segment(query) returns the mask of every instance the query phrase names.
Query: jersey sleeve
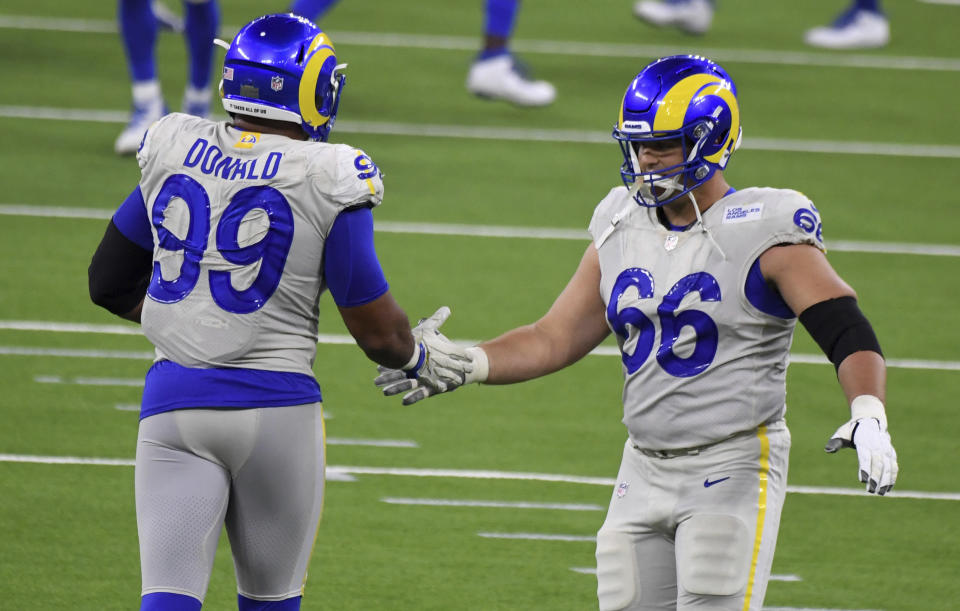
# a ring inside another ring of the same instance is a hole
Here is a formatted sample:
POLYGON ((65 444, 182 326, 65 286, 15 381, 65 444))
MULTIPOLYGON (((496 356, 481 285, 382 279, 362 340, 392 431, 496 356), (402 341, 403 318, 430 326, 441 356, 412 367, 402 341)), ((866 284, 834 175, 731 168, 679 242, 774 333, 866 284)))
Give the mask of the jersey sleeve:
POLYGON ((373 207, 377 206, 382 202, 384 187, 381 173, 378 167, 364 151, 345 145, 336 145, 335 164, 334 172, 326 187, 328 197, 334 204, 343 209, 360 206, 373 207))
POLYGON ((790 190, 783 190, 770 212, 763 214, 768 230, 759 251, 780 244, 810 244, 826 253, 826 248, 823 241, 823 229, 820 213, 811 200, 801 193, 790 190))
POLYGON ((611 189, 605 197, 596 206, 588 228, 590 234, 595 244, 598 248, 606 238, 615 228, 620 219, 625 207, 623 202, 628 201, 633 206, 637 205, 629 198, 623 198, 627 188, 620 186, 611 189))
POLYGON ((371 208, 361 208, 341 212, 335 221, 324 245, 324 274, 328 288, 336 304, 341 307, 352 307, 369 303, 387 292, 389 287, 385 278, 374 248, 373 235, 373 218, 371 208))

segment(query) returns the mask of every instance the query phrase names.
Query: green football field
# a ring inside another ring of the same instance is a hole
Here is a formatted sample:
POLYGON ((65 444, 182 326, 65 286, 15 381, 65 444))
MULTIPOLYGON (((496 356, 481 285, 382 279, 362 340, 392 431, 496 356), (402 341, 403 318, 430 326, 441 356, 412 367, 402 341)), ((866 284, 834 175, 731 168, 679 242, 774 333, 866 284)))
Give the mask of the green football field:
MULTIPOLYGON (((879 51, 841 53, 804 48, 802 31, 831 20, 843 2, 721 0, 711 33, 701 38, 652 29, 632 18, 629 0, 525 2, 513 45, 537 74, 558 86, 558 100, 546 109, 523 109, 473 98, 464 89, 465 74, 480 41, 483 0, 341 1, 322 23, 350 75, 332 140, 362 147, 385 172, 386 198, 376 212, 377 248, 393 292, 413 321, 446 304, 454 311, 443 331, 457 341, 480 341, 541 316, 567 282, 588 242, 585 229, 595 205, 619 180, 620 149, 609 136, 625 86, 645 64, 660 54, 702 52, 724 65, 738 84, 745 140, 726 173, 732 186, 793 187, 810 196, 822 214, 830 261, 855 288, 889 359, 888 416, 901 470, 896 490, 885 498, 867 496, 857 481, 855 454, 825 455, 822 444, 848 414, 834 371, 800 328, 788 377, 788 420, 794 437, 788 492, 766 605, 768 609, 947 610, 960 608, 960 422, 960 233, 956 179, 960 165, 960 124, 955 117, 960 87, 960 7, 956 1, 887 0, 893 42, 879 51)), ((153 352, 136 327, 92 306, 87 295, 86 267, 111 214, 139 180, 137 163, 112 152, 129 107, 129 83, 115 23, 116 3, 6 0, 0 8, 0 186, 0 609, 105 611, 137 609, 140 589, 132 469, 141 385, 153 352)), ((621 372, 612 341, 566 371, 512 387, 471 387, 407 408, 377 393, 374 367, 350 341, 330 299, 323 298, 316 370, 324 394, 329 466, 325 509, 303 603, 303 610, 579 610, 597 608, 593 537, 602 522, 625 440, 620 401, 621 372)), ((168 104, 178 110, 186 64, 183 40, 167 32, 158 39, 158 63, 168 104)), ((226 536, 222 540, 204 609, 233 610, 236 593, 226 536)), ((237 0, 222 3, 223 36, 228 39, 244 21, 286 5, 237 0)))

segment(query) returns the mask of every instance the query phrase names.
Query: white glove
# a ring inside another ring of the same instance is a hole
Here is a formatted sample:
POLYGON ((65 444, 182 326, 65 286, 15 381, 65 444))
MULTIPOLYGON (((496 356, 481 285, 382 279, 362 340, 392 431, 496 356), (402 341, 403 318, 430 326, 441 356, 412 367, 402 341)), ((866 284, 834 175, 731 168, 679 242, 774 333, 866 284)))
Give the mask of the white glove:
POLYGON ((478 347, 464 349, 451 341, 438 330, 450 314, 450 309, 443 305, 428 319, 421 319, 412 332, 418 344, 409 363, 400 370, 378 366, 378 375, 374 383, 385 395, 390 396, 405 392, 402 403, 408 405, 433 395, 451 391, 464 384, 486 380, 488 368, 486 354, 478 347))
POLYGON ((859 480, 867 484, 866 488, 867 492, 883 495, 894 487, 898 473, 897 456, 887 429, 887 423, 883 404, 878 398, 871 395, 860 395, 851 402, 851 420, 839 427, 825 446, 825 452, 833 453, 844 447, 856 448, 859 465, 859 480))

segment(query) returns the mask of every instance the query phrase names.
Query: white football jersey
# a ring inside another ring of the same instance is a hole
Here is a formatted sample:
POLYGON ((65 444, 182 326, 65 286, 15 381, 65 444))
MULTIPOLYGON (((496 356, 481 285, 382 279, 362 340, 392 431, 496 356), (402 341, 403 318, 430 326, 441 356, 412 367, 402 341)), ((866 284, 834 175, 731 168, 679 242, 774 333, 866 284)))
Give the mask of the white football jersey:
POLYGON ((244 131, 219 123, 174 112, 152 125, 137 155, 142 172, 140 184, 154 236, 154 272, 143 308, 142 327, 156 349, 157 357, 195 368, 228 367, 312 374, 317 338, 318 300, 325 287, 323 276, 324 242, 339 212, 357 205, 377 206, 382 200, 383 186, 378 168, 364 152, 347 145, 294 140, 283 136, 244 131))
POLYGON ((625 424, 634 443, 641 448, 659 450, 699 447, 783 418, 785 410, 785 374, 796 319, 776 293, 766 286, 755 264, 760 254, 773 245, 807 243, 823 249, 819 213, 807 197, 795 191, 753 187, 732 193, 715 203, 703 215, 703 226, 696 224, 686 231, 670 231, 658 221, 656 209, 638 206, 624 187, 616 187, 597 206, 589 228, 600 257, 602 298, 607 307, 607 322, 616 335, 621 350, 625 380, 623 394, 625 424))

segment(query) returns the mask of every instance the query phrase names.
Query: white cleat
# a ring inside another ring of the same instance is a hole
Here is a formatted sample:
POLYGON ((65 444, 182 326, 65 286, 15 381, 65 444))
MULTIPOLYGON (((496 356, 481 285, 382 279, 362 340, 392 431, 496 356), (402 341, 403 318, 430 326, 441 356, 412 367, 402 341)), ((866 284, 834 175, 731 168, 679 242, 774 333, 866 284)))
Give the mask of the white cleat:
POLYGON ((131 120, 115 141, 115 152, 120 155, 128 155, 136 153, 149 127, 156 121, 163 117, 167 112, 162 101, 158 100, 143 106, 134 105, 131 120))
POLYGON ((843 14, 831 25, 814 28, 807 31, 804 38, 806 44, 821 48, 842 50, 847 49, 874 48, 882 47, 888 44, 890 36, 888 22, 884 15, 873 11, 861 10, 854 9, 843 14))
POLYGON ((487 59, 475 61, 469 71, 466 84, 468 91, 480 97, 504 100, 522 106, 546 106, 553 102, 556 96, 556 91, 553 85, 548 82, 540 80, 529 80, 518 70, 513 57, 508 53, 487 59))
POLYGON ((687 0, 680 2, 665 2, 653 0, 642 0, 634 4, 633 11, 636 17, 653 25, 661 27, 675 26, 691 34, 705 34, 711 26, 714 9, 712 4, 706 0, 687 0))

